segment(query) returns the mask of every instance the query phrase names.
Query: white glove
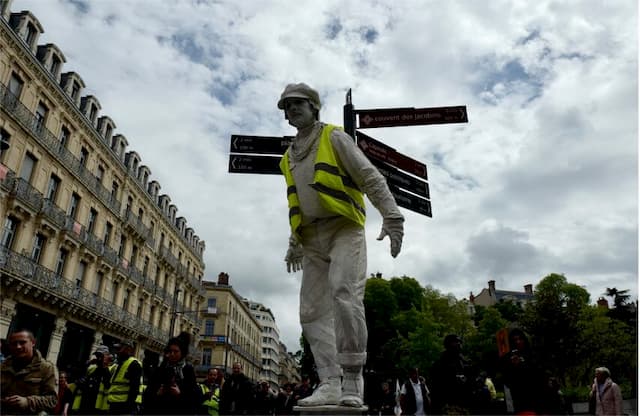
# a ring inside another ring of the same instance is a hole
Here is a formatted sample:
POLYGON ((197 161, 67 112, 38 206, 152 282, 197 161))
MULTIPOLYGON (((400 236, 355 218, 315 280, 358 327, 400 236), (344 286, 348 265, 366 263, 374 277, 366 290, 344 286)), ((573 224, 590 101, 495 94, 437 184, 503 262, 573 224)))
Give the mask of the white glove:
POLYGON ((284 259, 287 265, 287 273, 296 272, 302 270, 303 254, 303 249, 301 244, 296 241, 292 236, 289 240, 289 247, 286 254, 285 259, 284 259))
POLYGON ((391 256, 395 258, 400 252, 402 244, 403 234, 403 226, 404 218, 384 218, 381 231, 376 240, 383 240, 384 237, 388 235, 390 239, 390 250, 391 256))

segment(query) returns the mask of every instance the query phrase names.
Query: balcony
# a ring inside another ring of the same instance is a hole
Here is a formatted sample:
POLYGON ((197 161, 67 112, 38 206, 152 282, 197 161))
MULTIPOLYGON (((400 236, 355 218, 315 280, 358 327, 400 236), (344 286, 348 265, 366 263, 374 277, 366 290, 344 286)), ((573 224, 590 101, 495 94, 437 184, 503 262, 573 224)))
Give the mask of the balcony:
POLYGON ((42 205, 40 209, 40 214, 54 225, 60 229, 64 228, 66 223, 66 213, 62 209, 55 205, 52 201, 48 199, 44 199, 42 205))
POLYGON ((168 248, 163 246, 164 247, 160 247, 160 255, 161 259, 175 270, 178 270, 178 267, 179 263, 176 257, 170 252, 168 248))
POLYGON ((125 223, 140 239, 149 243, 150 247, 153 247, 154 243, 152 238, 152 234, 151 229, 144 224, 139 217, 135 215, 128 209, 125 213, 125 223))
POLYGON ((17 120, 26 130, 31 132, 35 139, 65 166, 79 178, 81 182, 103 202, 114 214, 118 215, 120 211, 120 203, 116 200, 112 199, 109 191, 100 184, 96 177, 84 167, 76 157, 63 146, 62 147, 57 137, 42 125, 41 121, 22 104, 18 99, 5 85, 0 83, 0 106, 17 120))
POLYGON ((4 247, 0 247, 0 271, 4 272, 15 277, 28 286, 39 289, 48 294, 75 305, 87 312, 96 314, 101 318, 122 326, 140 335, 153 339, 160 344, 164 344, 169 333, 152 326, 147 322, 111 302, 99 297, 94 293, 76 285, 72 282, 35 262, 29 258, 14 252, 4 247))

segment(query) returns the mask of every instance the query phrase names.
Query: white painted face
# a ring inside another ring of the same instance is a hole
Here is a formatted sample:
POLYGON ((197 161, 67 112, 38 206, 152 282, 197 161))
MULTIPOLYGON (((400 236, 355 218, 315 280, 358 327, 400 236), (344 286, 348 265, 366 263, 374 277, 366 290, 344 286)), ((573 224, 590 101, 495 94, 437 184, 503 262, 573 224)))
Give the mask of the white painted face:
POLYGON ((315 119, 314 109, 309 101, 303 98, 287 98, 284 102, 284 110, 290 124, 298 129, 304 128, 315 122, 316 118, 315 119))

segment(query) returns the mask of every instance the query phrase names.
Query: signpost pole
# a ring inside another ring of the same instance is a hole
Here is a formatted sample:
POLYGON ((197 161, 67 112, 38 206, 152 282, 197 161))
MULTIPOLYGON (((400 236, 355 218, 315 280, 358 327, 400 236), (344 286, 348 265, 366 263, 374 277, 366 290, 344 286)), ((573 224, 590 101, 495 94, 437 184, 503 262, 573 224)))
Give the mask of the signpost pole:
POLYGON ((346 102, 343 108, 343 117, 344 121, 343 123, 344 131, 348 134, 355 139, 355 127, 356 115, 352 101, 352 91, 350 88, 346 94, 346 102))

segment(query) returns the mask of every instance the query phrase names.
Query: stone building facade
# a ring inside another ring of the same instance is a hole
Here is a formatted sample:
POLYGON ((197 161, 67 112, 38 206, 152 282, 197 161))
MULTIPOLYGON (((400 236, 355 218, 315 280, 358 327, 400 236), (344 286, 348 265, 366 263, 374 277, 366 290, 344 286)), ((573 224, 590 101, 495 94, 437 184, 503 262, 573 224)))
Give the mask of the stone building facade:
POLYGON ((151 171, 135 150, 128 150, 129 140, 116 129, 116 122, 103 113, 98 97, 82 94, 86 83, 78 73, 65 71, 66 57, 53 43, 38 44, 44 28, 30 11, 10 12, 11 1, 0 2, 0 203, 0 282, 0 338, 5 338, 11 330, 25 327, 35 332, 38 347, 46 357, 64 368, 84 363, 98 344, 112 345, 125 337, 137 341, 136 355, 148 365, 157 364, 161 352, 171 334, 184 330, 196 336, 200 328, 197 314, 181 312, 199 309, 204 301, 203 277, 205 244, 187 224, 167 194, 160 194, 161 185, 151 178, 151 171))

